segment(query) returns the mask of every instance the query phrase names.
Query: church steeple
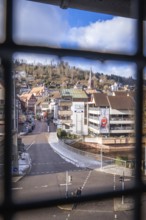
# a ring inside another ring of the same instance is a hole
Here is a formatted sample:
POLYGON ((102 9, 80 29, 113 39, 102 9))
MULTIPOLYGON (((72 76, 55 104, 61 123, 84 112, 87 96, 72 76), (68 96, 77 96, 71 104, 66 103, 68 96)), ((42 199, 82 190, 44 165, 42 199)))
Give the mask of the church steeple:
POLYGON ((90 68, 89 78, 88 83, 88 89, 91 89, 92 87, 92 68, 90 68))

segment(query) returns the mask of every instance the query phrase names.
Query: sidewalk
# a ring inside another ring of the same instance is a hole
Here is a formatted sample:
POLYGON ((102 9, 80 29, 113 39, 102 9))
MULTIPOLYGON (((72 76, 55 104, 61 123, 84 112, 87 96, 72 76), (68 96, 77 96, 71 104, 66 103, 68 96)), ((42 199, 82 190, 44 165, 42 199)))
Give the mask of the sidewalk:
POLYGON ((114 198, 114 211, 126 211, 134 209, 134 200, 132 198, 124 197, 122 198, 114 198))
POLYGON ((134 176, 134 172, 133 169, 128 168, 124 167, 122 167, 115 165, 106 165, 108 166, 104 166, 101 170, 101 168, 99 169, 95 169, 102 172, 109 173, 115 175, 124 176, 122 175, 129 177, 134 176))
POLYGON ((103 172, 113 174, 119 175, 120 176, 124 174, 124 176, 133 176, 133 169, 127 168, 123 166, 119 166, 115 164, 109 165, 105 165, 104 162, 101 170, 101 161, 100 159, 101 158, 97 159, 96 155, 89 153, 91 154, 87 154, 86 152, 79 150, 75 149, 58 139, 56 132, 51 132, 50 134, 49 132, 48 142, 53 149, 61 156, 66 160, 69 161, 75 165, 79 167, 88 168, 103 172))

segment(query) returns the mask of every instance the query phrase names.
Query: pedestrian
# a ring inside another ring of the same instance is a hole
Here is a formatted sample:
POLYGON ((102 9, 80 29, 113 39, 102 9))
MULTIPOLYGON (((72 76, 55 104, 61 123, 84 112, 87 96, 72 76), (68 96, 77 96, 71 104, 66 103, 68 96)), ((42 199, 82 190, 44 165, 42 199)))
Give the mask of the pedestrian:
MULTIPOLYGON (((76 197, 80 197, 82 193, 82 188, 81 187, 77 188, 77 190, 75 191, 75 195, 76 197)), ((77 203, 78 202, 74 203, 73 209, 75 209, 77 207, 77 203)))

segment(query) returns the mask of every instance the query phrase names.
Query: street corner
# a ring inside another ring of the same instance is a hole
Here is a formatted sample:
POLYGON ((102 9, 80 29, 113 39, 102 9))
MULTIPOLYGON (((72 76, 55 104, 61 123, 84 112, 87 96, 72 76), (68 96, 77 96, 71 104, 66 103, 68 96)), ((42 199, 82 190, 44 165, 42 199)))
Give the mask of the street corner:
POLYGON ((126 211, 134 209, 134 201, 131 199, 126 199, 122 200, 122 198, 114 198, 114 211, 126 211))
POLYGON ((13 176, 12 178, 12 182, 15 183, 19 181, 23 178, 23 175, 19 175, 21 176, 13 176))

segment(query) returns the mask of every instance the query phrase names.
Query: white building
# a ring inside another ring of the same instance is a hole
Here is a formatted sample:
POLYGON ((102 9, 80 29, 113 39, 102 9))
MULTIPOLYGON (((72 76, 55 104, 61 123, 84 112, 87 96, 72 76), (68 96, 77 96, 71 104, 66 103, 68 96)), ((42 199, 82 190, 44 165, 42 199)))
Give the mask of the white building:
POLYGON ((83 90, 77 89, 63 89, 61 92, 61 98, 58 102, 58 116, 57 121, 58 127, 60 127, 71 133, 77 134, 80 135, 88 135, 87 110, 87 105, 88 107, 87 101, 88 103, 88 98, 86 94, 83 90))
POLYGON ((94 94, 93 95, 92 100, 89 104, 88 119, 89 128, 90 132, 91 133, 97 136, 120 136, 122 135, 127 136, 135 133, 135 125, 134 114, 135 106, 134 99, 126 94, 121 96, 109 96, 105 94, 96 93, 94 94))

